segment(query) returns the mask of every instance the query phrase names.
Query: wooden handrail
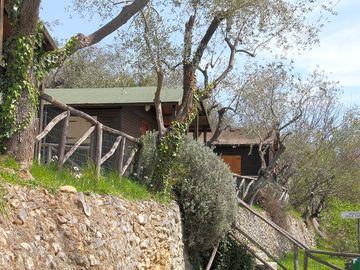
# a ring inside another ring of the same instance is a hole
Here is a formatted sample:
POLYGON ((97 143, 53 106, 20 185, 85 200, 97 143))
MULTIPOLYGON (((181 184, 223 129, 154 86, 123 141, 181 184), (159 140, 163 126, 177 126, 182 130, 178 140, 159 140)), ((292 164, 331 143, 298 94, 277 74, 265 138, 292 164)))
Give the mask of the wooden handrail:
POLYGON ((331 251, 315 250, 310 249, 306 251, 309 253, 324 255, 335 256, 344 257, 355 258, 360 257, 360 254, 355 253, 341 252, 333 252, 331 251))
POLYGON ((344 269, 340 268, 339 267, 332 264, 324 260, 322 260, 322 259, 312 255, 308 253, 307 252, 307 256, 312 259, 316 261, 321 264, 325 265, 331 268, 332 269, 338 270, 342 270, 344 269))
POLYGON ((248 180, 252 180, 256 181, 257 179, 257 177, 249 176, 245 176, 234 173, 232 173, 234 177, 235 177, 248 180))
POLYGON ((232 236, 234 240, 235 240, 241 245, 246 247, 248 251, 249 252, 261 262, 269 269, 274 270, 272 266, 260 256, 254 251, 250 248, 243 244, 239 238, 237 236, 230 232, 231 238, 232 236))
POLYGON ((262 220, 286 238, 291 242, 301 248, 305 250, 309 249, 306 245, 295 238, 283 229, 273 222, 267 218, 262 215, 258 213, 247 204, 245 202, 238 198, 238 200, 239 204, 256 216, 262 220))
POLYGON ((280 263, 278 259, 273 256, 262 246, 257 242, 254 238, 247 234, 245 232, 235 225, 233 225, 233 228, 240 233, 256 246, 258 248, 262 251, 271 259, 275 262, 282 268, 285 270, 287 270, 287 269, 284 265, 280 263))
MULTIPOLYGON (((51 147, 55 148, 58 147, 58 143, 50 143, 44 142, 46 143, 42 143, 42 146, 47 147, 51 147)), ((89 150, 90 148, 90 146, 81 145, 76 149, 89 150)), ((70 149, 74 146, 71 144, 66 144, 65 147, 66 149, 70 149)))

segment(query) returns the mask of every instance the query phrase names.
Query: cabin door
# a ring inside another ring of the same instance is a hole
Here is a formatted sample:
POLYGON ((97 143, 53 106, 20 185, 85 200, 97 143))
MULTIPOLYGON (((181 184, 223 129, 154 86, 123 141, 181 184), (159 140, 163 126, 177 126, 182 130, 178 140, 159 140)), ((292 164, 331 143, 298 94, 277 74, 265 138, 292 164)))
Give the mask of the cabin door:
POLYGON ((237 174, 241 175, 241 156, 239 155, 222 155, 222 157, 225 163, 228 164, 232 172, 237 174))

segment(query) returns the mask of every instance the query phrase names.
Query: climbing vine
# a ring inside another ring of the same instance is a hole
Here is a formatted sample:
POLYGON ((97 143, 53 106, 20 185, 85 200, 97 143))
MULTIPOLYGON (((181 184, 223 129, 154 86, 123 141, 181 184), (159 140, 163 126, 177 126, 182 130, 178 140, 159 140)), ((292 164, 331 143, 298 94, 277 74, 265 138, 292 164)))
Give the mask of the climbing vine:
POLYGON ((66 59, 70 55, 76 51, 79 46, 76 37, 71 38, 63 48, 48 52, 44 51, 44 27, 42 23, 38 23, 35 34, 31 35, 24 35, 18 34, 15 38, 13 48, 5 50, 5 55, 4 59, 5 65, 5 72, 0 73, 0 86, 2 97, 2 101, 0 113, 0 122, 1 126, 0 141, 0 147, 4 152, 6 141, 15 134, 25 128, 30 122, 38 106, 39 85, 48 73, 50 69, 61 65, 66 59), (22 96, 27 99, 27 115, 20 120, 18 115, 19 109, 19 103, 22 96))
POLYGON ((193 98, 193 104, 191 112, 187 116, 184 122, 172 121, 170 128, 162 139, 159 145, 158 150, 158 155, 159 159, 154 172, 153 179, 154 186, 157 191, 167 194, 171 193, 173 182, 170 177, 171 171, 173 167, 177 160, 180 151, 184 141, 185 136, 188 130, 190 125, 195 118, 197 113, 197 108, 199 103, 200 97, 198 93, 196 93, 193 98))

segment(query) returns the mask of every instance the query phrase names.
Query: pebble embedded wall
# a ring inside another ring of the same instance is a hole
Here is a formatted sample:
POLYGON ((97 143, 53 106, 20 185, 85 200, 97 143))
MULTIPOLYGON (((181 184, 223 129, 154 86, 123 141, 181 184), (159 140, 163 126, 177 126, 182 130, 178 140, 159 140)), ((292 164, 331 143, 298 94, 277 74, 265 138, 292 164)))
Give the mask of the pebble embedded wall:
POLYGON ((105 269, 185 269, 180 212, 175 203, 167 206, 152 201, 134 202, 107 195, 74 193, 70 190, 65 190, 54 195, 43 189, 29 189, 22 187, 3 184, 6 191, 6 198, 9 204, 6 215, 0 215, 0 269, 105 269))

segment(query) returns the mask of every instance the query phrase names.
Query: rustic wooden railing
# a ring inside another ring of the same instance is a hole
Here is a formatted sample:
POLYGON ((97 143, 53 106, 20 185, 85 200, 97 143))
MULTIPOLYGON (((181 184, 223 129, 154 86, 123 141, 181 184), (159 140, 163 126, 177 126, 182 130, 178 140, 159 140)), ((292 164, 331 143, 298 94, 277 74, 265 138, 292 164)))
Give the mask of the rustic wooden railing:
MULTIPOLYGON (((329 262, 324 258, 322 258, 318 255, 323 255, 334 256, 344 258, 355 258, 360 257, 360 254, 340 252, 333 252, 317 250, 310 249, 308 246, 300 241, 269 219, 259 213, 250 206, 240 199, 238 198, 239 205, 258 218, 266 223, 270 227, 290 242, 293 246, 293 251, 294 263, 293 268, 289 268, 291 269, 298 270, 300 265, 299 258, 299 252, 301 249, 304 253, 303 269, 306 270, 308 269, 308 262, 310 258, 315 261, 321 265, 328 267, 328 269, 341 270, 345 270, 329 262)), ((239 233, 243 236, 257 248, 264 252, 268 257, 284 270, 289 269, 279 262, 279 260, 273 256, 263 247, 263 243, 256 242, 256 239, 251 236, 234 223, 233 227, 233 231, 239 233)), ((274 269, 268 264, 264 262, 264 266, 269 269, 274 269)), ((235 237, 238 242, 243 245, 244 243, 235 237)), ((250 247, 248 251, 253 252, 250 247)))
MULTIPOLYGON (((257 180, 257 176, 245 176, 233 173, 233 176, 236 180, 236 191, 238 198, 244 200, 248 193, 251 187, 257 180)), ((278 200, 286 203, 288 201, 289 197, 288 191, 286 188, 279 186, 279 189, 281 189, 281 193, 278 194, 278 200)))
MULTIPOLYGON (((118 172, 120 176, 124 175, 133 160, 138 149, 138 139, 120 131, 104 125, 89 115, 70 106, 59 101, 48 95, 43 93, 41 95, 41 99, 64 111, 52 119, 36 138, 38 144, 38 148, 41 149, 42 145, 41 140, 58 124, 62 121, 64 121, 60 138, 58 145, 56 144, 50 144, 42 143, 47 148, 48 154, 47 160, 50 161, 53 151, 56 151, 58 156, 57 167, 60 168, 64 165, 75 152, 76 150, 82 148, 81 144, 93 133, 95 132, 95 136, 90 137, 90 158, 94 160, 96 171, 96 175, 100 176, 101 167, 118 149, 119 155, 115 168, 118 172), (70 146, 65 143, 69 128, 69 121, 70 115, 78 116, 88 121, 92 125, 74 144, 70 146), (108 152, 104 156, 102 152, 103 144, 103 132, 105 131, 118 137, 117 138, 108 152), (126 162, 124 164, 125 148, 127 140, 135 144, 126 162), (65 149, 69 149, 67 153, 65 149)), ((41 159, 40 152, 38 158, 41 159)))
POLYGON ((251 176, 244 176, 237 174, 233 173, 233 175, 236 180, 237 187, 236 188, 237 196, 243 200, 249 192, 250 188, 257 179, 257 177, 251 176))

